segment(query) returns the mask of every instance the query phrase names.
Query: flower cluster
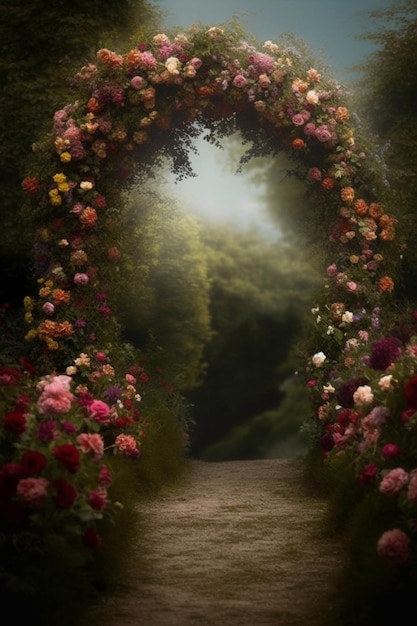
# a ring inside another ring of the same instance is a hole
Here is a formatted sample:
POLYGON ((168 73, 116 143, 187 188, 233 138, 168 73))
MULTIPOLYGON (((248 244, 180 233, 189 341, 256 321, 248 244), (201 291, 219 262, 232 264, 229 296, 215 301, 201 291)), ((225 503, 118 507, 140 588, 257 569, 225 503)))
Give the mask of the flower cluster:
POLYGON ((388 528, 378 542, 377 553, 391 563, 398 565, 407 563, 413 558, 413 550, 417 537, 417 466, 416 449, 417 407, 417 316, 415 312, 389 335, 380 335, 380 310, 373 310, 370 315, 348 315, 339 310, 340 320, 348 320, 349 330, 345 330, 342 351, 342 363, 327 364, 327 356, 323 351, 313 355, 309 369, 309 389, 316 407, 316 419, 319 426, 319 445, 330 463, 335 458, 346 456, 350 459, 358 483, 364 490, 364 495, 371 490, 395 504, 395 528, 388 528))
POLYGON ((141 398, 136 389, 136 378, 128 372, 122 384, 112 384, 114 372, 105 355, 94 355, 95 366, 91 367, 91 358, 82 353, 73 366, 68 366, 66 374, 43 376, 35 383, 18 369, 6 367, 0 368, 0 392, 5 409, 0 425, 1 454, 0 479, 0 528, 7 533, 30 532, 36 534, 51 533, 79 535, 90 547, 98 546, 99 538, 94 523, 120 505, 110 500, 108 490, 112 482, 111 467, 107 458, 109 452, 135 458, 140 455, 140 446, 146 434, 147 424, 141 417, 138 407, 141 398), (85 376, 86 383, 77 384, 76 377, 85 376), (90 389, 101 390, 99 400, 90 389))

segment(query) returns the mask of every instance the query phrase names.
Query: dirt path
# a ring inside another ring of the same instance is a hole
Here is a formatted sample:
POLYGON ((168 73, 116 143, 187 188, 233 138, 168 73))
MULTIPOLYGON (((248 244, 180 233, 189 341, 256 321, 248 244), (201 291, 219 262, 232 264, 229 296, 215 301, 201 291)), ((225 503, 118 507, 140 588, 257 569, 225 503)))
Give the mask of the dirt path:
POLYGON ((127 558, 128 576, 116 594, 103 600, 103 604, 94 610, 88 621, 89 626, 207 626, 335 626, 337 621, 333 612, 338 598, 336 585, 337 573, 342 566, 341 550, 337 543, 325 535, 323 525, 324 502, 307 492, 302 480, 302 460, 258 460, 218 463, 192 462, 191 474, 179 489, 141 507, 144 534, 135 552, 127 558))

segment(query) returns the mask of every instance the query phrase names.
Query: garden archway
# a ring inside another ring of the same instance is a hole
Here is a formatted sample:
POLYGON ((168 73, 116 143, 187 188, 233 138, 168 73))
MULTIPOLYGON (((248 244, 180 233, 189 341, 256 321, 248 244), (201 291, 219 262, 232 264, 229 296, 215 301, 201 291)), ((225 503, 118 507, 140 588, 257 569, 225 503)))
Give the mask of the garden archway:
MULTIPOLYGON (((32 168, 23 182, 38 226, 33 263, 39 284, 37 296, 25 298, 27 337, 37 354, 41 372, 64 372, 82 383, 89 352, 103 362, 112 379, 117 381, 120 359, 120 335, 112 304, 118 292, 114 287, 123 262, 123 250, 119 244, 120 192, 156 165, 161 154, 171 156, 174 170, 179 176, 188 174, 187 154, 196 124, 206 128, 213 142, 237 129, 254 144, 253 152, 265 156, 283 150, 293 159, 310 195, 317 200, 308 219, 319 236, 325 255, 322 295, 312 305, 314 320, 311 336, 311 351, 306 357, 306 370, 313 396, 314 417, 319 439, 327 453, 327 441, 341 446, 355 437, 358 414, 350 412, 355 402, 366 407, 374 401, 369 379, 360 378, 367 362, 375 372, 384 371, 401 354, 395 337, 378 346, 365 363, 359 352, 382 334, 384 305, 390 302, 395 288, 391 270, 395 253, 395 221, 378 197, 381 186, 375 160, 368 155, 338 83, 323 76, 294 50, 268 41, 260 50, 244 41, 233 28, 205 27, 171 37, 161 34, 122 55, 106 49, 98 51, 96 64, 88 64, 74 78, 79 98, 55 113, 52 132, 36 144, 32 168), (339 420, 341 407, 349 413, 339 420)), ((382 393, 392 390, 390 374, 376 384, 382 393)), ((127 394, 134 393, 132 374, 122 378, 127 394)), ((409 391, 414 415, 417 402, 409 391)), ((410 472, 415 461, 410 455, 410 472)), ((415 364, 405 372, 414 373, 415 364)))
POLYGON ((171 156, 175 173, 181 177, 189 172, 188 154, 196 123, 205 126, 213 142, 237 129, 253 142, 252 153, 267 155, 282 150, 295 160, 310 193, 318 197, 315 212, 308 217, 335 260, 327 272, 326 300, 335 292, 335 300, 347 310, 375 306, 395 288, 387 269, 387 244, 394 239, 395 220, 381 207, 372 171, 375 165, 358 142, 338 82, 324 78, 295 52, 268 41, 260 51, 241 40, 240 34, 226 28, 210 27, 169 38, 163 33, 123 55, 104 49, 97 52, 97 65, 88 64, 74 78, 80 99, 55 113, 52 133, 37 144, 32 172, 23 182, 23 188, 31 197, 39 229, 34 261, 35 271, 41 285, 38 301, 26 298, 27 318, 30 328, 27 338, 39 343, 51 366, 63 352, 69 361, 76 357, 88 337, 94 335, 95 346, 109 345, 117 335, 117 325, 106 297, 106 285, 113 280, 122 254, 115 225, 120 211, 118 201, 122 189, 134 181, 139 173, 152 169, 162 152, 171 156), (79 306, 83 307, 82 325, 79 319, 79 306))

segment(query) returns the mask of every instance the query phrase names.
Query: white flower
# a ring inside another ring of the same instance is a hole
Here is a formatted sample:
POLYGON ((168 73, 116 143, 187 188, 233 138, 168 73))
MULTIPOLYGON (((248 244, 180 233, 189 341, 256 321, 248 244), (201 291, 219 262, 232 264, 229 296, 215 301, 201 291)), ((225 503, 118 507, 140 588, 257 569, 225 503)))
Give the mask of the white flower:
POLYGON ((79 184, 81 190, 86 191, 91 190, 93 187, 93 183, 90 181, 81 181, 80 186, 79 184))
POLYGON ((330 325, 329 325, 327 329, 327 335, 331 335, 334 334, 334 326, 330 325))
POLYGON ((362 385, 364 386, 359 386, 356 390, 353 395, 353 399, 356 404, 361 405, 365 405, 373 403, 374 396, 371 387, 367 385, 362 385))
POLYGON ((170 57, 165 61, 165 66, 169 73, 174 75, 178 75, 179 74, 179 70, 181 67, 181 63, 177 57, 170 57))
POLYGON ((279 48, 277 44, 274 43, 270 40, 265 41, 265 42, 263 47, 272 53, 276 53, 277 52, 279 48))
POLYGON ((335 392, 335 388, 329 383, 323 386, 323 391, 326 393, 333 393, 335 392))
POLYGON ((312 358, 312 363, 317 367, 321 367, 326 359, 327 358, 325 354, 323 352, 319 352, 315 354, 314 354, 312 358))
POLYGON ((378 383, 381 390, 386 391, 391 391, 393 390, 392 379, 392 375, 386 375, 382 377, 381 377, 378 383))
POLYGON ((314 90, 309 90, 306 95, 306 101, 310 104, 317 104, 319 101, 319 97, 316 91, 314 90))
POLYGON ((343 313, 342 318, 342 322, 348 323, 352 323, 353 319, 353 313, 349 311, 347 311, 343 313))

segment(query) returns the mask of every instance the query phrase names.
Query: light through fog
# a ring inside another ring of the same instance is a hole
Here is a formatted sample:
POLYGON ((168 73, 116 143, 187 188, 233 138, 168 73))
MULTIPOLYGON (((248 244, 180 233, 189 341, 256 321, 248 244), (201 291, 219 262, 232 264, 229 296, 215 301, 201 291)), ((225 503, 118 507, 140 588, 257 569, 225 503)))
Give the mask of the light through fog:
POLYGON ((252 180, 243 168, 242 172, 237 173, 238 161, 232 162, 226 143, 224 150, 210 144, 202 138, 196 141, 197 155, 190 155, 193 170, 196 175, 177 182, 173 175, 166 177, 166 184, 168 195, 177 201, 182 208, 196 217, 247 231, 254 229, 271 242, 281 237, 281 233, 278 223, 269 217, 263 197, 265 186, 261 181, 252 180))

